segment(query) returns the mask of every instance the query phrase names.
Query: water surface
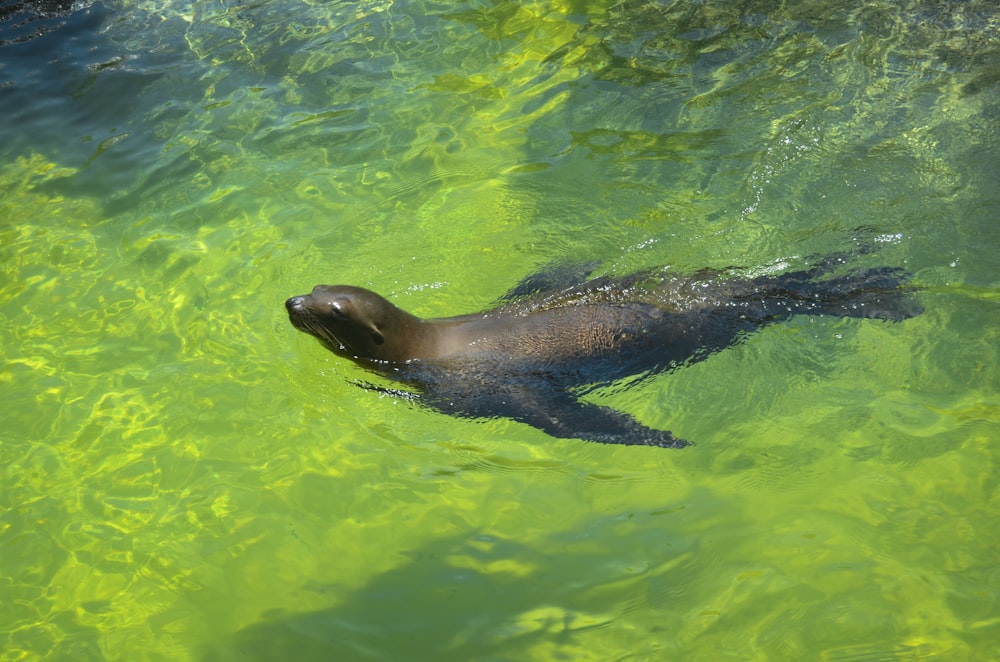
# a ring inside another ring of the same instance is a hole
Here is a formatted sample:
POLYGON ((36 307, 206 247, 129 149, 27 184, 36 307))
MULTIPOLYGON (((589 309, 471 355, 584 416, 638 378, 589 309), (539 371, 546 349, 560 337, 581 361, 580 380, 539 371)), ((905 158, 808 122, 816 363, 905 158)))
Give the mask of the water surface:
POLYGON ((0 648, 4 659, 127 660, 615 660, 985 660, 1000 656, 998 436, 1000 432, 1000 158, 1000 14, 991 2, 375 2, 123 2, 6 4, 0 17, 0 353, 0 648), (453 419, 356 386, 372 378, 289 326, 281 302, 322 282, 370 286, 420 316, 479 310, 546 263, 597 261, 609 275, 646 267, 784 269, 859 241, 878 244, 856 266, 897 265, 912 271, 925 314, 901 323, 802 317, 767 329, 704 362, 587 395, 697 443, 681 452, 556 440, 517 422, 453 419))

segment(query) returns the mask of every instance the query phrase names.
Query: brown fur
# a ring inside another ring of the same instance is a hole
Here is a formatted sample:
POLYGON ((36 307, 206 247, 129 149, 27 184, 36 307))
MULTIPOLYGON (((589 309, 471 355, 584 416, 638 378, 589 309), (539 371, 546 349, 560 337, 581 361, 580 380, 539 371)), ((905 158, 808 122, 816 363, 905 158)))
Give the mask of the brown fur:
POLYGON ((602 385, 629 375, 658 372, 701 359, 738 341, 745 333, 796 314, 820 314, 891 320, 907 319, 921 311, 901 283, 907 274, 892 268, 866 269, 820 280, 844 261, 834 255, 810 270, 745 278, 707 269, 684 277, 650 270, 621 278, 599 278, 576 284, 552 283, 524 294, 520 285, 494 308, 475 314, 424 320, 402 310, 378 294, 358 287, 317 285, 310 294, 290 298, 285 303, 293 326, 318 338, 332 352, 416 389, 423 403, 451 414, 480 417, 505 416, 526 422, 559 437, 577 437, 608 443, 680 447, 688 444, 666 431, 648 428, 626 414, 578 400, 572 390, 602 385))

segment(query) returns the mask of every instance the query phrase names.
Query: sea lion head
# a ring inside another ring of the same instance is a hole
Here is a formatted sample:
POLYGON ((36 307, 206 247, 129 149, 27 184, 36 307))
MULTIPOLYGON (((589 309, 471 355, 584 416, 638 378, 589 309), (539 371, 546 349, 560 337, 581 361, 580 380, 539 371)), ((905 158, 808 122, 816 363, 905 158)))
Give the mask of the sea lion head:
POLYGON ((422 321, 400 309, 378 294, 362 288, 342 285, 317 285, 310 294, 291 297, 285 303, 291 323, 298 329, 314 336, 328 349, 337 355, 361 362, 372 361, 395 362, 411 358, 407 339, 418 332, 422 321))

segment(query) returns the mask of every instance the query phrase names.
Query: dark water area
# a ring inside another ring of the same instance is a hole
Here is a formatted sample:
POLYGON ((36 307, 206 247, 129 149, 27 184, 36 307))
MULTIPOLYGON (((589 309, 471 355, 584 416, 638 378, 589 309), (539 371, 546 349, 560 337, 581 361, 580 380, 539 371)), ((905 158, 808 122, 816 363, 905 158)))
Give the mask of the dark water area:
POLYGON ((0 648, 5 659, 140 660, 402 659, 985 660, 999 657, 1000 462, 1000 12, 992 1, 826 2, 381 2, 104 0, 75 3, 2 1, 0 8, 0 527, 0 648), (706 267, 756 275, 802 270, 830 252, 847 254, 843 271, 897 267, 910 275, 922 313, 902 322, 801 315, 759 331, 697 363, 580 390, 581 397, 696 443, 685 450, 619 447, 553 437, 512 420, 455 418, 388 395, 390 383, 334 356, 290 325, 281 302, 322 282, 370 287, 421 317, 456 315, 488 308, 522 279, 551 265, 596 264, 596 275, 619 276, 651 267, 680 275, 706 267))
POLYGON ((154 136, 141 136, 144 130, 137 118, 140 93, 162 75, 162 64, 149 55, 127 52, 107 37, 114 26, 116 12, 100 2, 91 4, 71 3, 56 5, 41 3, 19 3, 18 10, 5 17, 0 58, 0 100, 5 110, 4 152, 10 156, 44 152, 79 171, 72 179, 47 183, 52 190, 81 195, 108 190, 123 190, 135 185, 136 176, 156 149, 154 136), (112 149, 124 138, 139 133, 125 148, 112 149), (89 167, 100 157, 102 168, 89 167))
POLYGON ((8 45, 30 41, 62 27, 68 22, 67 18, 84 6, 62 0, 37 2, 17 0, 5 0, 0 6, 0 19, 3 29, 1 45, 8 45))

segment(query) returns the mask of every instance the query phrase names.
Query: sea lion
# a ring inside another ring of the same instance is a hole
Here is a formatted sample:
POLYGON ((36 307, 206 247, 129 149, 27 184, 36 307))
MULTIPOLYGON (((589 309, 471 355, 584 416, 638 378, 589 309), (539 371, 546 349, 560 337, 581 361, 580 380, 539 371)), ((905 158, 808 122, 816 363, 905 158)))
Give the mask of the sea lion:
POLYGON ((666 270, 648 270, 621 277, 601 277, 585 280, 595 265, 550 270, 523 280, 492 308, 479 313, 425 320, 406 312, 371 290, 345 285, 317 285, 310 294, 291 297, 284 303, 293 326, 316 337, 327 349, 367 369, 415 389, 405 393, 425 405, 452 415, 471 417, 507 417, 534 426, 555 437, 583 439, 603 443, 681 448, 690 444, 667 431, 646 427, 624 412, 578 400, 577 395, 629 375, 659 372, 697 361, 731 345, 751 331, 798 314, 831 315, 899 321, 921 313, 901 269, 885 267, 852 270, 835 276, 829 275, 846 261, 842 253, 824 258, 812 268, 777 274, 742 276, 734 270, 704 270, 681 276, 666 270))

